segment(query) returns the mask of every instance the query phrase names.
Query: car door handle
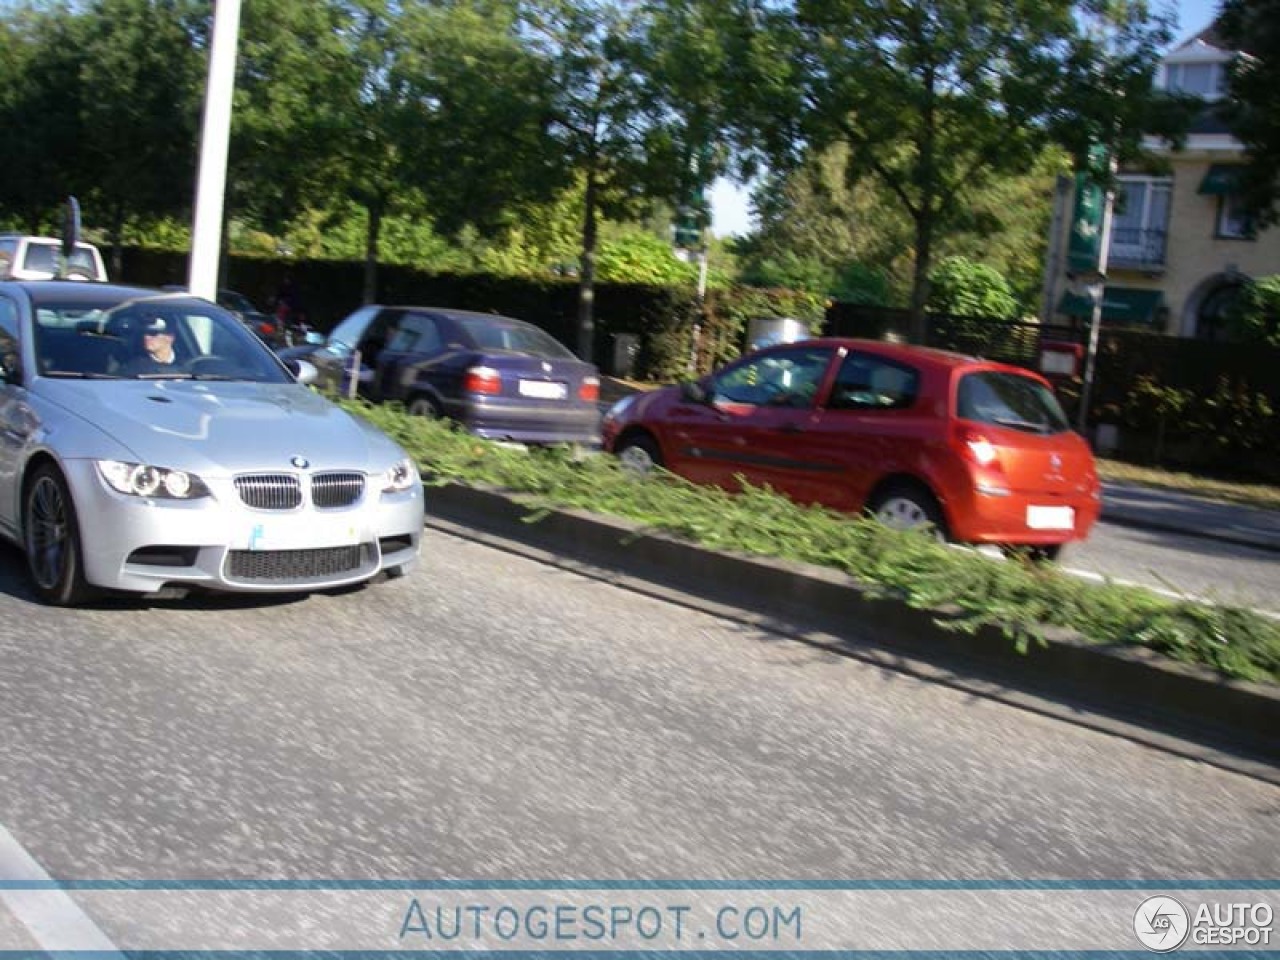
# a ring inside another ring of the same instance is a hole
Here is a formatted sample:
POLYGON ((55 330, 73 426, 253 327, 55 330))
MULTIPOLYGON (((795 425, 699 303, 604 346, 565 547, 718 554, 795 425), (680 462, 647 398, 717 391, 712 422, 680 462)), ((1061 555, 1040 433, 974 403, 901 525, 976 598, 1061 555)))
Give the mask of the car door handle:
POLYGON ((789 434, 796 434, 804 432, 805 428, 803 425, 792 423, 786 423, 777 428, 779 432, 789 434))

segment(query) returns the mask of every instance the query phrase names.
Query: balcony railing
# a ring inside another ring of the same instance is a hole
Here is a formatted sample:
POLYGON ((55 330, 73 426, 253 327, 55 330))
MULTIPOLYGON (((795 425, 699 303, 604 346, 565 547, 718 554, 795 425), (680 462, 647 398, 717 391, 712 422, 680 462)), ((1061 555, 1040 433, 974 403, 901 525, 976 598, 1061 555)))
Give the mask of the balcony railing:
POLYGON ((1113 228, 1111 238, 1108 260, 1111 267, 1146 270, 1159 270, 1165 267, 1167 231, 1162 229, 1113 228))

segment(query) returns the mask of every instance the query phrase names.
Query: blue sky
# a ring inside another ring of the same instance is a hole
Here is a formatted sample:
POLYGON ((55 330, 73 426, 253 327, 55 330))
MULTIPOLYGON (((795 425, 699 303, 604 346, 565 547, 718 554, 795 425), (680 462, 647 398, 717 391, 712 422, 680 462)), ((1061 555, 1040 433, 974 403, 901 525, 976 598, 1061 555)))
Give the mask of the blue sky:
MULTIPOLYGON (((746 190, 722 179, 713 186, 710 196, 712 208, 712 232, 718 236, 740 235, 749 232, 751 227, 748 194, 746 190)), ((1204 29, 1213 19, 1219 4, 1218 0, 1179 0, 1176 4, 1178 23, 1175 31, 1176 43, 1180 43, 1204 29)))

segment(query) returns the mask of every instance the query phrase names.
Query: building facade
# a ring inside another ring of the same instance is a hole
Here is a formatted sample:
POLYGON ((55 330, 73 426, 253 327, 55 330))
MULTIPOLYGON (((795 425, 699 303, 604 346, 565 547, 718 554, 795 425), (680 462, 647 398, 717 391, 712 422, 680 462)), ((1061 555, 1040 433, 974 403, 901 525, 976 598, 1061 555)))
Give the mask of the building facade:
MULTIPOLYGON (((1259 229, 1236 190, 1244 149, 1219 116, 1216 106, 1226 93, 1228 70, 1235 53, 1224 46, 1211 27, 1166 54, 1157 74, 1157 86, 1202 96, 1206 106, 1191 128, 1184 147, 1175 151, 1164 141, 1150 140, 1148 150, 1167 161, 1168 172, 1158 175, 1121 170, 1113 208, 1102 319, 1107 323, 1142 327, 1175 336, 1209 339, 1226 338, 1225 315, 1247 280, 1280 273, 1280 228, 1259 229)), ((1058 302, 1058 313, 1080 317, 1089 309, 1083 300, 1068 294, 1058 302)))

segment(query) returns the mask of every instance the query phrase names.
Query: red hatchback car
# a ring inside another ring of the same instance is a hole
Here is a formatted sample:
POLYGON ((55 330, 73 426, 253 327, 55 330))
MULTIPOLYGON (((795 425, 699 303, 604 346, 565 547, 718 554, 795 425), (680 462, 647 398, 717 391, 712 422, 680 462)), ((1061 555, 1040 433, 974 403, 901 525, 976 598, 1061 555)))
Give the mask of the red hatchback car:
POLYGON ((751 354, 694 383, 631 395, 614 406, 604 420, 603 443, 626 463, 641 470, 660 465, 690 480, 735 489, 739 476, 754 485, 767 485, 795 500, 853 512, 866 510, 898 528, 931 524, 949 540, 1023 547, 1041 558, 1055 558, 1062 544, 1085 538, 1100 514, 1100 489, 1090 448, 1070 426, 1047 381, 1025 369, 932 349, 853 339, 820 339, 771 347, 751 354))

